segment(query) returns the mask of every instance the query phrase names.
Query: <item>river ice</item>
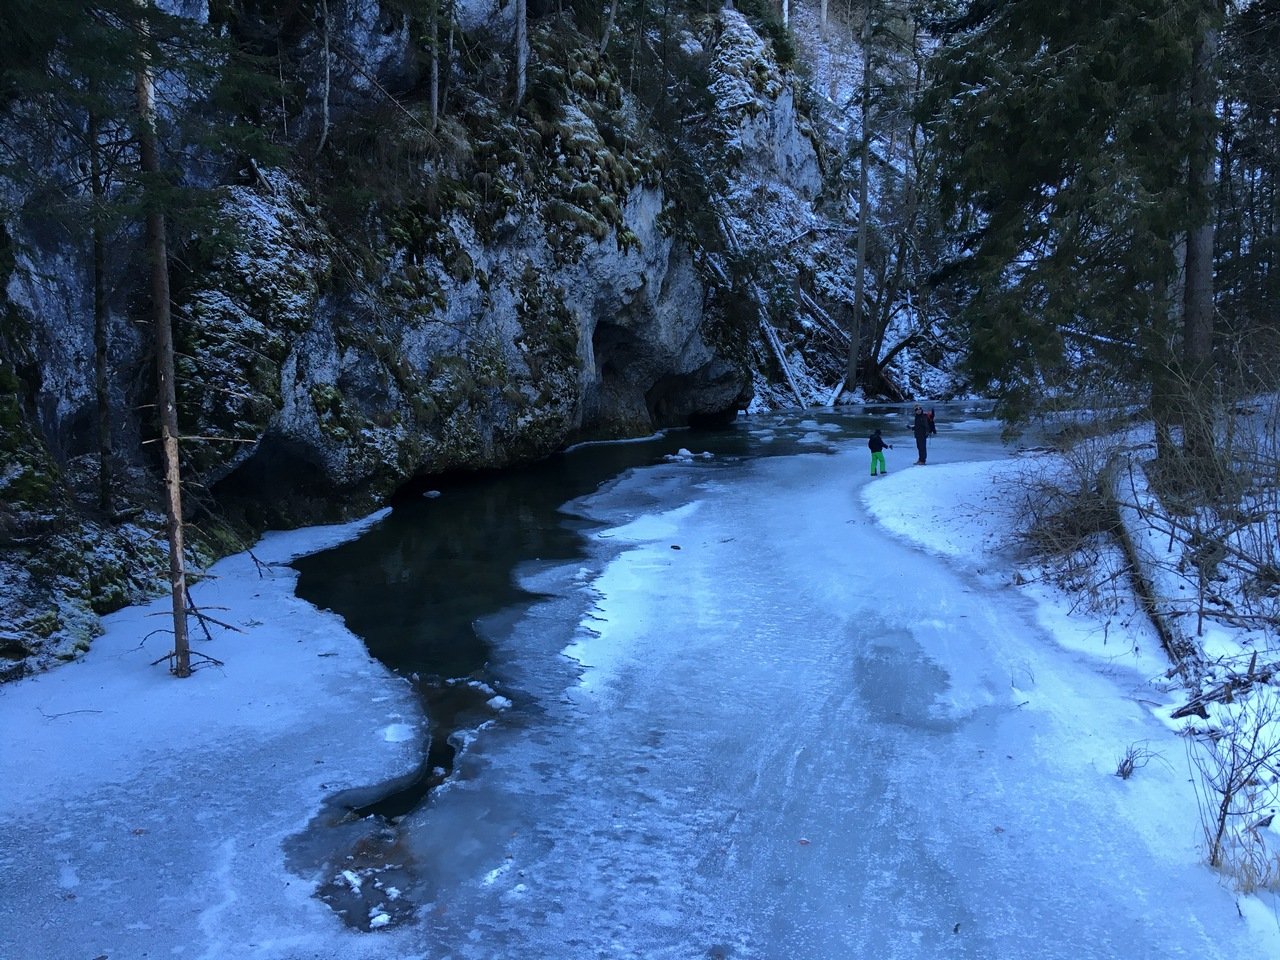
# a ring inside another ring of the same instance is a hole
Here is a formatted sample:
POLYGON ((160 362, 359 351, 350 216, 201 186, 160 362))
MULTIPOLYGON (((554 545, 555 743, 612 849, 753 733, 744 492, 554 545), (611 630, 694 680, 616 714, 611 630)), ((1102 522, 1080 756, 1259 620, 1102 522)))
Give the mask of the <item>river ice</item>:
POLYGON ((224 568, 223 601, 249 633, 218 638, 217 654, 227 665, 188 682, 214 691, 184 720, 175 681, 146 672, 139 615, 121 618, 82 663, 0 690, 0 721, 19 732, 0 761, 1 956, 34 960, 180 956, 240 958, 711 958, 841 960, 852 958, 1226 958, 1280 956, 1280 930, 1272 901, 1231 894, 1200 861, 1198 815, 1182 744, 1162 719, 1176 695, 1151 680, 1164 672, 1152 639, 1134 625, 1123 638, 1012 585, 1013 564, 1001 546, 1016 501, 994 480, 1011 461, 989 424, 945 424, 925 468, 903 468, 910 442, 889 453, 890 476, 871 480, 862 441, 838 450, 733 463, 691 455, 630 473, 569 509, 598 523, 589 560, 571 565, 528 564, 518 575, 545 597, 521 613, 481 624, 494 647, 495 687, 511 705, 466 743, 453 778, 403 823, 396 849, 413 881, 396 895, 416 904, 412 921, 359 934, 302 894, 317 878, 291 875, 279 848, 290 826, 299 831, 320 806, 320 787, 367 783, 407 768, 405 727, 417 725, 401 683, 367 661, 332 618, 276 600, 239 612, 238 600, 280 585, 255 583, 251 566, 224 568), (253 691, 275 656, 298 692, 284 722, 262 705, 285 691, 253 691), (1159 755, 1127 781, 1114 776, 1117 758, 1135 742, 1159 755), (333 657, 297 656, 302 638, 333 657), (111 737, 88 736, 109 712, 111 737), (313 762, 334 745, 321 775, 313 762))
MULTIPOLYGON (((566 647, 582 676, 557 671, 536 688, 530 678, 546 655, 535 637, 556 631, 554 602, 537 609, 511 636, 505 656, 525 670, 513 682, 536 693, 521 717, 485 733, 463 763, 462 774, 409 829, 422 858, 446 865, 427 891, 430 935, 448 956, 854 958, 1148 958, 1274 955, 1276 921, 1262 910, 1251 927, 1213 875, 1196 862, 1197 820, 1180 746, 1141 701, 1163 697, 1146 682, 1161 666, 1138 653, 1099 661, 1062 648, 1045 632, 1036 607, 991 569, 986 519, 1006 520, 1007 498, 969 483, 967 505, 950 498, 945 465, 870 481, 861 448, 855 452, 761 460, 741 467, 657 468, 632 474, 577 508, 614 526, 596 536, 618 552, 591 583, 595 607, 566 647), (1128 782, 1114 777, 1116 759, 1133 741, 1159 742, 1166 759, 1128 782), (862 501, 870 506, 920 543, 910 547, 877 524, 862 501)), ((1002 453, 980 432, 936 444, 931 462, 1002 453)), ((540 570, 529 585, 553 590, 553 575, 540 570)), ((974 468, 958 464, 956 476, 973 479, 974 468)))

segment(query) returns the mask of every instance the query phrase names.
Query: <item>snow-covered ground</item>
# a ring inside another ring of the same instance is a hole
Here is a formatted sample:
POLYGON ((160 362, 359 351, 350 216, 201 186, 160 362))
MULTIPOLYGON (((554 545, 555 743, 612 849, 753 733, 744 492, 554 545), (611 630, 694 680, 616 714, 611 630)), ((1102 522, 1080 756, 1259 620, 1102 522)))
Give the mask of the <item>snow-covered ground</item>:
MULTIPOLYGON (((166 600, 108 616, 105 631, 82 660, 0 688, 0 879, 0 956, 8 960, 123 960, 167 955, 225 960, 244 957, 383 957, 381 943, 344 938, 342 923, 312 895, 316 878, 295 876, 287 867, 283 843, 320 810, 323 799, 341 788, 367 785, 409 770, 418 760, 417 731, 422 721, 410 689, 371 658, 338 619, 293 597, 296 572, 283 565, 261 570, 246 553, 218 563, 192 594, 203 611, 240 632, 214 628, 216 642, 193 641, 193 649, 223 662, 201 666, 189 680, 174 680, 157 660, 173 647, 165 631, 166 600), (340 955, 324 946, 331 937, 347 941, 340 955)), ((366 523, 269 535, 253 552, 263 563, 278 564, 357 534, 366 523)))
MULTIPOLYGON (((202 607, 241 629, 200 648, 225 662, 179 682, 149 664, 166 651, 158 605, 118 613, 85 661, 0 689, 7 752, 0 758, 0 956, 36 960, 178 956, 233 958, 814 958, 1224 958, 1280 956, 1280 924, 1271 898, 1233 894, 1204 864, 1196 799, 1183 744, 1164 719, 1177 702, 1153 634, 1086 614, 1046 587, 1020 587, 1007 539, 1020 503, 1009 478, 1029 461, 1001 449, 991 423, 942 423, 926 468, 909 468, 911 442, 892 438, 888 478, 869 478, 865 444, 816 421, 798 425, 819 452, 733 463, 692 454, 629 473, 573 507, 600 522, 592 561, 574 566, 531 566, 520 575, 547 596, 495 636, 495 666, 513 706, 472 740, 433 803, 403 820, 398 848, 414 869, 412 922, 355 933, 310 895, 321 877, 292 874, 282 844, 304 828, 333 789, 382 781, 411 767, 419 717, 406 685, 372 662, 339 621, 292 598, 292 574, 276 567, 263 579, 249 557, 230 558, 195 595, 202 607), (1120 756, 1141 743, 1151 758, 1126 781, 1114 776, 1120 756)), ((358 531, 339 528, 271 537, 254 552, 274 562, 358 531)), ((766 437, 774 427, 764 418, 748 427, 766 437)))

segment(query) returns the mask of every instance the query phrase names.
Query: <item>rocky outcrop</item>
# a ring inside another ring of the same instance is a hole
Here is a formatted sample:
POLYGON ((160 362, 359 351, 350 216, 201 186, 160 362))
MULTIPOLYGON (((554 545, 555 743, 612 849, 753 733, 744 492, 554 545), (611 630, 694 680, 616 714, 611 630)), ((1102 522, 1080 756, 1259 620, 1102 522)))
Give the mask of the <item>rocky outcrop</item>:
POLYGON ((786 188, 807 203, 814 199, 822 188, 822 178, 812 132, 806 120, 797 114, 792 80, 780 71, 766 41, 755 31, 745 17, 733 10, 724 10, 719 22, 720 29, 712 47, 715 80, 710 87, 716 99, 719 121, 731 156, 735 161, 729 174, 741 183, 777 185, 786 188))
POLYGON ((530 210, 501 242, 483 241, 471 223, 455 215, 446 226, 457 242, 445 257, 399 254, 375 284, 330 289, 333 238, 318 232, 299 187, 280 173, 270 173, 258 185, 228 191, 224 201, 231 232, 246 239, 212 260, 184 304, 182 375, 188 384, 184 421, 199 424, 203 440, 192 448, 193 462, 217 494, 277 501, 281 519, 308 519, 342 509, 364 509, 414 475, 501 466, 545 455, 577 437, 632 435, 738 409, 749 400, 747 373, 715 352, 702 336, 704 290, 688 250, 656 225, 664 201, 660 189, 636 185, 621 205, 619 226, 601 239, 579 237, 570 257, 555 249, 545 214, 530 210), (405 287, 432 287, 431 309, 402 297, 405 287))

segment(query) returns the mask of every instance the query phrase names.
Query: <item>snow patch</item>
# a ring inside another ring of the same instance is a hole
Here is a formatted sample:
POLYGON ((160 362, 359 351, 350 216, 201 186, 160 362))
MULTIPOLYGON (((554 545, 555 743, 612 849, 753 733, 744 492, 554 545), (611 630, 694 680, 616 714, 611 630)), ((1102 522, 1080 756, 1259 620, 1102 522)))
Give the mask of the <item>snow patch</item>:
POLYGON ((401 743, 413 740, 417 737, 417 729, 409 724, 395 723, 382 728, 381 733, 384 740, 389 743, 401 743))

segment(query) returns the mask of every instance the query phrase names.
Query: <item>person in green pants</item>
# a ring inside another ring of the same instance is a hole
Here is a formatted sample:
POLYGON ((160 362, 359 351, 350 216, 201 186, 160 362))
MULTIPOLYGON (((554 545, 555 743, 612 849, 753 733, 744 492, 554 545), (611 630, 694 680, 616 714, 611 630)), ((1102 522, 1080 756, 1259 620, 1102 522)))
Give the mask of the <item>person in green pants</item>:
POLYGON ((883 450, 887 447, 892 450, 892 445, 887 444, 882 438, 880 429, 876 429, 868 441, 868 446, 871 451, 871 476, 877 476, 877 467, 880 474, 888 474, 883 450))

